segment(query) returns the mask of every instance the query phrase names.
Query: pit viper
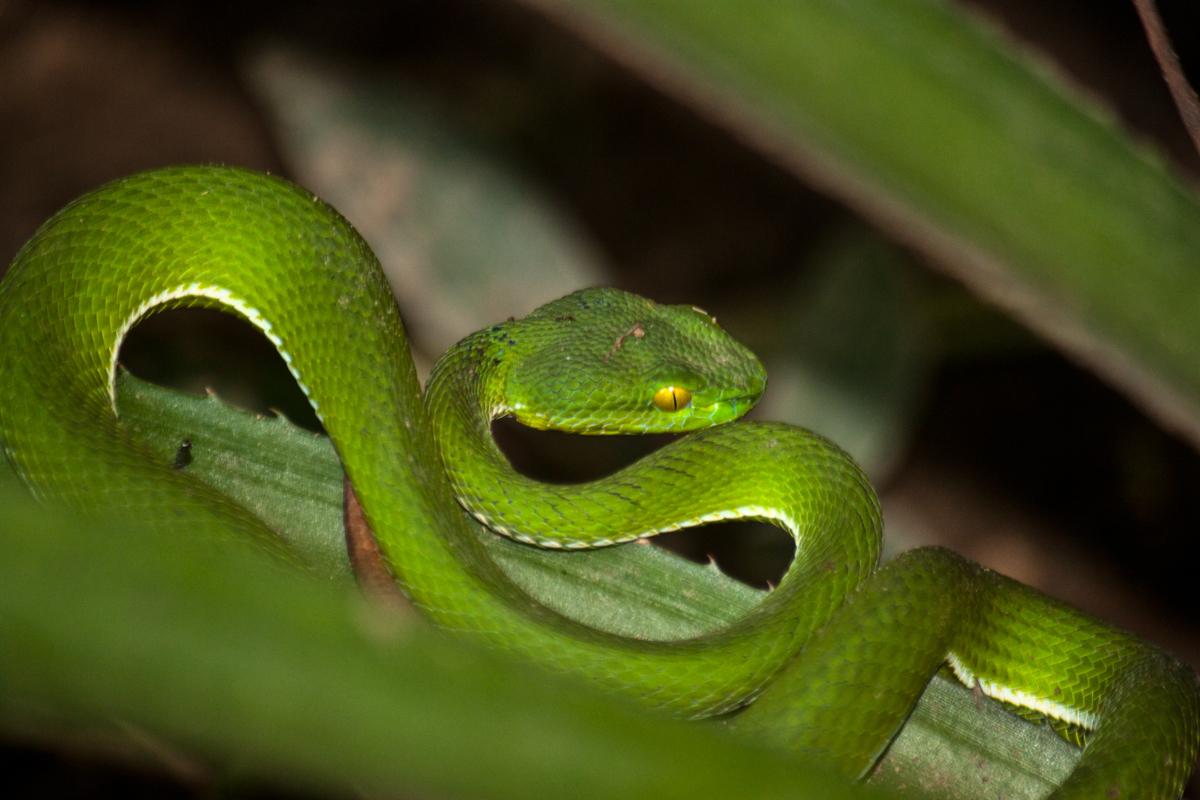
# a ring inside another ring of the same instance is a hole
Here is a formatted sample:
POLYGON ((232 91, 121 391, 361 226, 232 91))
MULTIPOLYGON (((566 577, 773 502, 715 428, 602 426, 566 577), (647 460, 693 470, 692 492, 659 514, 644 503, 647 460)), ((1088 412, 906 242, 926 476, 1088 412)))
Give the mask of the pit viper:
POLYGON ((932 674, 945 665, 974 689, 1090 730, 1077 767, 1053 798, 1178 797, 1200 745, 1200 711, 1195 674, 1170 654, 943 549, 916 549, 878 568, 882 530, 880 506, 865 475, 839 447, 814 434, 785 424, 736 422, 763 393, 767 380, 760 362, 699 308, 661 304, 614 289, 586 289, 468 337, 439 360, 423 397, 393 296, 373 254, 349 223, 315 195, 280 179, 232 167, 171 167, 116 181, 71 203, 47 222, 21 250, 0 287, 0 430, 6 456, 40 500, 156 526, 175 536, 181 524, 290 558, 279 537, 243 508, 153 454, 120 423, 114 380, 124 334, 149 314, 181 305, 217 307, 247 319, 275 344, 328 432, 400 591, 435 624, 685 717, 710 717, 738 710, 724 725, 763 742, 819 755, 855 779, 867 774, 903 723, 932 674), (663 531, 736 517, 769 521, 794 536, 797 556, 777 588, 746 617, 722 630, 681 642, 641 641, 586 628, 535 603, 487 558, 462 509, 498 532, 543 547, 574 548, 614 545, 663 531), (691 432, 626 469, 591 484, 539 485, 514 472, 490 436, 490 422, 504 415, 530 426, 586 433, 691 432))

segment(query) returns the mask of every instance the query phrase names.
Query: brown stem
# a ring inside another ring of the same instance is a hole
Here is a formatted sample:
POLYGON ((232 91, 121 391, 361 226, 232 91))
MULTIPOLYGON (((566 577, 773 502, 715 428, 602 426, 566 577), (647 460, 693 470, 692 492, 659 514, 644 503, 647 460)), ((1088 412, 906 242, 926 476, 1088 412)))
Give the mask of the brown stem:
POLYGON ((1171 43, 1156 6, 1155 0, 1133 0, 1151 48, 1158 63, 1186 128, 1199 154, 1200 152, 1200 99, 1183 72, 1177 55, 1171 43))
POLYGON ((411 607, 401 592, 386 565, 373 533, 368 525, 348 476, 344 482, 344 496, 343 511, 345 535, 349 559, 361 591, 366 596, 386 607, 411 612, 411 607))

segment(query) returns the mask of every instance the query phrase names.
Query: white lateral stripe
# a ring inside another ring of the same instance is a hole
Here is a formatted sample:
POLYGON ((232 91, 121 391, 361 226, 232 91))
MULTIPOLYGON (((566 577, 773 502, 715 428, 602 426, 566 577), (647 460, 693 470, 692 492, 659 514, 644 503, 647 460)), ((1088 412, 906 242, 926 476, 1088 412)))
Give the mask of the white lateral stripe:
MULTIPOLYGON (((698 526, 706 523, 737 519, 746 519, 775 520, 788 531, 799 546, 800 540, 800 530, 795 520, 778 509, 760 505, 748 505, 731 509, 715 512, 690 519, 677 524, 667 530, 673 530, 698 526)), ((651 531, 642 536, 651 536, 657 532, 651 531)))
POLYGON ((296 368, 292 364, 292 357, 285 348, 282 339, 273 332, 271 323, 256 309, 224 288, 195 282, 162 292, 146 300, 128 317, 119 330, 113 344, 109 369, 109 391, 112 408, 116 412, 116 369, 120 347, 129 331, 152 309, 165 303, 187 297, 205 297, 214 300, 235 310, 255 326, 273 343, 317 415, 323 421, 323 416, 296 368))
POLYGON ((799 545, 799 530, 793 519, 777 509, 758 505, 753 505, 715 512, 668 525, 660 529, 651 529, 638 534, 631 534, 600 539, 582 540, 572 538, 554 539, 531 535, 499 524, 484 512, 472 509, 462 498, 458 498, 460 503, 486 527, 495 532, 524 543, 551 549, 594 549, 652 537, 660 533, 698 526, 708 523, 726 520, 754 518, 775 520, 785 527, 799 545))
POLYGON ((1033 710, 1050 717, 1094 731, 1098 725, 1098 720, 1095 714, 1058 703, 978 677, 961 660, 955 653, 949 653, 947 660, 958 679, 969 687, 974 687, 977 682, 981 691, 989 697, 1033 710))

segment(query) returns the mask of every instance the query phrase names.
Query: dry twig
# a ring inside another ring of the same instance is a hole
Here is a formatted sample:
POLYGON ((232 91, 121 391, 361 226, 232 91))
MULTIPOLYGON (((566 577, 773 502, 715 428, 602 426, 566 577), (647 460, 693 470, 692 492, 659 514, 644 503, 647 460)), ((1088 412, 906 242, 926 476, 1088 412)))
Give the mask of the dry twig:
POLYGON ((1199 154, 1200 152, 1200 99, 1183 72, 1177 55, 1172 45, 1154 0, 1132 0, 1146 33, 1150 46, 1159 65, 1186 128, 1199 154))

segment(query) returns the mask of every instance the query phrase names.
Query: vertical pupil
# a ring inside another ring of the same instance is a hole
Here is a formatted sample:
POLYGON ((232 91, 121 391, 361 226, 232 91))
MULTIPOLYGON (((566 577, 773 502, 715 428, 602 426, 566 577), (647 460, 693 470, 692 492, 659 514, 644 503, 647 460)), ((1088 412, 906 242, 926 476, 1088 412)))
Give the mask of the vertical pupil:
POLYGON ((653 397, 654 404, 662 411, 671 412, 677 411, 687 407, 690 403, 691 393, 687 390, 680 387, 668 386, 658 390, 653 397))

